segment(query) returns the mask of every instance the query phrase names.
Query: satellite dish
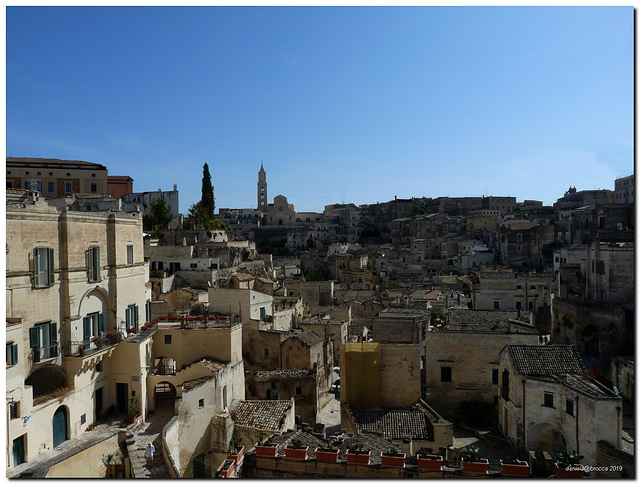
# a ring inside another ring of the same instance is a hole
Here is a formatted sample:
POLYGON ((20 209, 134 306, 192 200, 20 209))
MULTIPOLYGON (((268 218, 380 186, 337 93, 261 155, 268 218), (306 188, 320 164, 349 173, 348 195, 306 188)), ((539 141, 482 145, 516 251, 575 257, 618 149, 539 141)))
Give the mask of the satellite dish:
POLYGON ((613 390, 616 395, 619 395, 619 391, 617 387, 615 386, 613 386, 613 390))
POLYGON ((619 230, 623 230, 623 224, 619 222, 617 225, 617 229, 619 230))

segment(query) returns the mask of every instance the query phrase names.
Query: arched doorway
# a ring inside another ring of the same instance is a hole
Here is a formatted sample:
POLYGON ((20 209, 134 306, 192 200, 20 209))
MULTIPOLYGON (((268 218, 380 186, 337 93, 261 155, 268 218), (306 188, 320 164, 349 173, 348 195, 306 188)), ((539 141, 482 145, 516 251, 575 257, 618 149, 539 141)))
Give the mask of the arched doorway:
POLYGON ((175 386, 168 382, 164 381, 156 384, 154 389, 155 409, 157 411, 169 411, 172 415, 174 412, 174 405, 176 394, 177 394, 175 386))
POLYGON ((53 446, 56 447, 68 439, 68 428, 67 424, 68 420, 68 414, 67 410, 65 406, 60 406, 55 412, 53 418, 53 446))

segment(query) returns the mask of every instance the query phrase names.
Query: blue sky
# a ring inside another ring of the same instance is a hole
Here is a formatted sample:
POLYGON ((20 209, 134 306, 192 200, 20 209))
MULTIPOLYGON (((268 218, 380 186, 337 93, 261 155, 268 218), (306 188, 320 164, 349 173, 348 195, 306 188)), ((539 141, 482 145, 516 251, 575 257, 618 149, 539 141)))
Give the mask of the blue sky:
POLYGON ((233 8, 6 7, 6 156, 76 159, 106 164, 111 175, 131 175, 135 191, 168 190, 177 183, 182 213, 199 200, 203 163, 210 165, 217 207, 256 208, 256 182, 261 159, 267 172, 269 201, 283 193, 298 211, 321 211, 326 204, 349 202, 364 204, 413 197, 506 195, 552 203, 572 185, 579 189, 614 188, 614 178, 633 174, 633 7, 517 7, 351 7, 237 7, 233 8))

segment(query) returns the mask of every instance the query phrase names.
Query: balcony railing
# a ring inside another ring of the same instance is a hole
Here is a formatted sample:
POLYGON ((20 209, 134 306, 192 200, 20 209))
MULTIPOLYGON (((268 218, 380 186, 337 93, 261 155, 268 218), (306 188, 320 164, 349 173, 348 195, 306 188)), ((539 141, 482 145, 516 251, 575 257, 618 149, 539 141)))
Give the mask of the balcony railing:
POLYGON ((36 363, 40 362, 44 360, 59 357, 60 349, 59 344, 55 343, 50 345, 32 348, 32 354, 33 362, 36 363))
POLYGON ((65 348, 65 356, 83 357, 85 355, 94 353, 108 347, 113 346, 122 340, 121 334, 113 332, 108 332, 99 336, 95 336, 87 340, 79 341, 70 341, 65 348))

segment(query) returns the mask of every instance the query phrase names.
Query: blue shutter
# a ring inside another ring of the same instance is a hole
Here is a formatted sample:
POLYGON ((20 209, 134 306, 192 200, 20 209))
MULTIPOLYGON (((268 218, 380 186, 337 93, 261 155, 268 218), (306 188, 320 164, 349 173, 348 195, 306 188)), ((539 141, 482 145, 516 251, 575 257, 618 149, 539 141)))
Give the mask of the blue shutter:
POLYGON ((10 345, 12 346, 12 364, 17 364, 18 360, 18 345, 14 343, 14 344, 10 345))
POLYGON ((98 318, 98 331, 99 335, 102 335, 104 332, 104 317, 103 313, 99 313, 98 318))
POLYGON ((136 304, 134 307, 134 312, 135 328, 138 329, 139 327, 139 318, 138 307, 136 304))
POLYGON ((87 343, 89 342, 91 334, 91 316, 87 316, 83 318, 83 341, 87 343))
POLYGON ((51 322, 49 326, 50 334, 50 343, 52 344, 57 343, 57 323, 56 323, 51 322))
POLYGON ((127 329, 131 327, 131 313, 130 308, 127 308, 125 312, 126 326, 127 329))
POLYGON ((39 263, 38 254, 39 252, 37 248, 33 250, 33 275, 34 287, 39 287, 39 263))
POLYGON ((40 347, 39 333, 38 328, 39 327, 35 326, 29 329, 30 341, 30 347, 32 348, 36 348, 40 347))

